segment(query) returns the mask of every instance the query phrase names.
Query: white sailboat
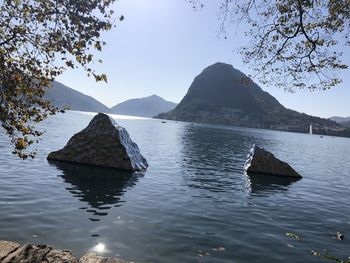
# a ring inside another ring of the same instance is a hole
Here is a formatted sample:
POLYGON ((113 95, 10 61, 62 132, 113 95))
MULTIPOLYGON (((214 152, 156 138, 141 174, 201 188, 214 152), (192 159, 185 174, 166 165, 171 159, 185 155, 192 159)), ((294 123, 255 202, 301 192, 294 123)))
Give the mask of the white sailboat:
POLYGON ((310 124, 309 133, 310 134, 312 135, 313 133, 313 128, 312 124, 310 124))

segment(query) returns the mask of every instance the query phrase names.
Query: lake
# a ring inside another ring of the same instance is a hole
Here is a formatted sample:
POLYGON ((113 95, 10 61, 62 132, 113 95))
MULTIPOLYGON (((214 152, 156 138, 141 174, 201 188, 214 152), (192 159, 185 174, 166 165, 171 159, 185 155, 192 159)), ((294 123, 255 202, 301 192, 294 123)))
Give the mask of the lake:
POLYGON ((333 254, 342 257, 350 256, 350 139, 273 131, 167 121, 112 115, 118 123, 128 130, 132 139, 137 143, 150 166, 145 173, 133 174, 107 169, 60 163, 50 163, 45 159, 48 153, 63 147, 72 135, 87 126, 94 114, 77 112, 68 112, 46 120, 40 127, 46 132, 37 148, 39 152, 36 159, 23 161, 12 155, 9 143, 1 130, 0 145, 0 239, 16 241, 20 243, 49 244, 57 248, 70 249, 78 256, 90 251, 96 251, 100 254, 137 262, 294 262, 320 262, 321 260, 310 255, 310 249, 322 250, 326 248, 333 254), (243 166, 248 152, 254 143, 274 153, 277 157, 290 163, 304 178, 296 182, 275 180, 271 177, 249 178, 243 173, 243 166), (300 242, 286 237, 286 231, 301 235, 305 242, 300 242), (331 237, 337 230, 346 236, 342 242, 331 237))

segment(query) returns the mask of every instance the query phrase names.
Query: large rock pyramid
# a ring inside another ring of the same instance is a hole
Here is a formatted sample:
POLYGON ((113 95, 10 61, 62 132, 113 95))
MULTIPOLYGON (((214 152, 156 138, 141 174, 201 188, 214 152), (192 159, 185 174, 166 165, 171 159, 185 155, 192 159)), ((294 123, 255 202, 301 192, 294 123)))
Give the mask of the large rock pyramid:
POLYGON ((111 118, 107 114, 99 113, 94 117, 86 128, 72 137, 64 148, 50 153, 47 158, 50 160, 63 161, 82 164, 106 167, 115 168, 131 171, 140 171, 146 169, 148 166, 147 160, 141 155, 138 145, 132 141, 126 129, 120 126, 111 118))

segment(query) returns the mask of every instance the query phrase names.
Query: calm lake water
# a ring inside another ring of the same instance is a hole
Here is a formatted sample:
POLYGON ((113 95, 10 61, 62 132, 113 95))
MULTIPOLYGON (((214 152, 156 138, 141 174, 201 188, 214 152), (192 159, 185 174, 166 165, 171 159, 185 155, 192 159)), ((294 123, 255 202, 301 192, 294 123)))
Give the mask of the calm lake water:
POLYGON ((41 127, 47 131, 38 147, 39 153, 35 160, 22 161, 11 155, 8 142, 1 129, 0 145, 0 239, 11 240, 23 243, 43 243, 72 250, 77 256, 98 249, 100 254, 137 262, 318 262, 322 261, 310 255, 310 249, 327 249, 333 254, 344 257, 350 255, 350 139, 336 138, 262 130, 185 123, 126 117, 113 115, 117 122, 128 130, 133 140, 138 144, 150 167, 144 174, 131 174, 110 170, 59 163, 49 163, 46 159, 47 154, 64 146, 71 136, 85 127, 92 118, 94 114, 69 112, 49 119, 41 127), (276 156, 289 162, 304 178, 298 182, 276 181, 246 177, 242 170, 247 154, 253 143, 274 152, 276 156), (285 232, 294 232, 302 236, 306 242, 300 243, 287 237, 285 232), (337 241, 330 236, 338 231, 345 233, 345 240, 337 241))

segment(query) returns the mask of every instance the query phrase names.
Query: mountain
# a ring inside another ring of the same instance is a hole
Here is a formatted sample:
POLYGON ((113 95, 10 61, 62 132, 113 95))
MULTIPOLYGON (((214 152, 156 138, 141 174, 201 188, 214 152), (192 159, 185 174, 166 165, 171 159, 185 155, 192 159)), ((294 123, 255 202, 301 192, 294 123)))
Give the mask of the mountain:
POLYGON ((61 82, 54 81, 52 87, 46 91, 45 96, 46 99, 51 101, 53 105, 60 108, 64 108, 68 106, 70 110, 84 111, 95 112, 103 112, 108 113, 110 112, 109 108, 95 99, 89 96, 83 94, 62 84, 61 82))
POLYGON ((335 117, 331 117, 330 120, 332 120, 338 123, 341 123, 350 122, 350 117, 345 117, 333 116, 335 117))
POLYGON ((52 102, 56 107, 63 108, 68 106, 70 110, 111 113, 125 115, 152 117, 160 113, 169 111, 175 108, 177 104, 165 100, 158 96, 154 95, 144 98, 128 100, 115 106, 110 109, 106 106, 93 98, 68 87, 59 82, 54 81, 52 87, 47 90, 44 97, 52 102))
POLYGON ((332 120, 336 122, 345 127, 350 128, 350 117, 344 117, 334 116, 336 117, 331 117, 330 120, 332 120))
POLYGON ((132 99, 126 101, 116 105, 111 108, 111 113, 125 115, 137 116, 148 117, 152 117, 158 114, 169 111, 175 108, 177 104, 172 102, 167 101, 160 97, 156 95, 151 96, 142 98, 132 99))
POLYGON ((288 109, 282 105, 272 96, 263 90, 248 77, 244 74, 230 65, 222 63, 216 63, 203 70, 194 80, 185 96, 175 109, 163 114, 159 114, 156 118, 204 123, 208 123, 270 129, 301 132, 308 132, 311 123, 315 132, 331 134, 332 132, 337 133, 340 126, 335 122, 327 119, 311 116, 288 109))

